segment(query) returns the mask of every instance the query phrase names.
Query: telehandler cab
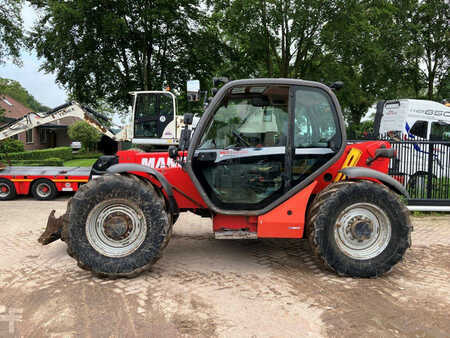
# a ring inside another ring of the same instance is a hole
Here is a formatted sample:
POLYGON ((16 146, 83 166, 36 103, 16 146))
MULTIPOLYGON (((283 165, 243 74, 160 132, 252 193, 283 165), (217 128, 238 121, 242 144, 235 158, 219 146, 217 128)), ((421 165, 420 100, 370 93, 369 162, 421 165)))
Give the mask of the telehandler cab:
POLYGON ((320 83, 291 79, 254 79, 228 82, 215 94, 191 136, 188 127, 193 115, 185 114, 185 128, 179 148, 172 147, 169 152, 147 153, 136 150, 120 151, 114 156, 103 156, 94 166, 91 180, 80 188, 68 203, 67 212, 58 219, 51 215, 46 230, 39 240, 44 245, 60 238, 67 243, 69 253, 82 268, 107 277, 132 277, 149 269, 161 256, 171 237, 173 225, 181 212, 189 211, 205 217, 211 217, 214 234, 216 239, 308 238, 313 251, 323 264, 340 275, 360 277, 373 277, 387 272, 400 260, 411 243, 410 234, 412 229, 408 211, 397 195, 407 195, 405 189, 387 174, 389 161, 395 154, 388 142, 374 141, 347 145, 344 120, 338 101, 331 88, 320 83))

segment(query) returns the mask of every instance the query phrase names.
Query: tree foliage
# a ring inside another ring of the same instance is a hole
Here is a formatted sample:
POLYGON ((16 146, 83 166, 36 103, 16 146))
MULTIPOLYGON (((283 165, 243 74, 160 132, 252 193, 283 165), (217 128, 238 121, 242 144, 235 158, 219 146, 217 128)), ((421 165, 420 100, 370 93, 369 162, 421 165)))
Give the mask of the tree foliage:
POLYGON ((167 84, 174 88, 183 87, 184 82, 192 76, 203 80, 211 77, 211 73, 220 57, 211 45, 217 38, 206 29, 208 25, 206 15, 200 7, 198 0, 169 1, 165 0, 152 1, 110 0, 101 1, 83 0, 64 2, 53 0, 34 0, 33 3, 45 13, 35 27, 30 39, 30 44, 36 48, 38 55, 46 59, 43 68, 49 72, 56 72, 58 82, 71 91, 74 97, 85 103, 95 104, 100 98, 124 107, 129 103, 129 90, 140 90, 160 89, 167 84))
POLYGON ((37 112, 45 112, 50 110, 50 108, 38 102, 26 89, 22 87, 20 83, 14 80, 8 79, 0 78, 0 97, 3 95, 7 95, 11 97, 24 105, 32 111, 37 112))
POLYGON ((320 33, 326 22, 331 19, 336 9, 336 2, 332 0, 319 1, 315 0, 296 1, 292 0, 236 0, 232 1, 222 0, 211 2, 214 10, 213 18, 217 21, 222 33, 221 38, 233 51, 229 53, 231 57, 228 64, 230 73, 235 74, 240 77, 250 76, 267 77, 283 77, 302 78, 307 77, 312 73, 314 60, 321 54, 320 33))
POLYGON ((87 151, 91 151, 95 149, 96 144, 100 141, 101 137, 101 133, 84 121, 79 121, 68 127, 68 135, 73 141, 77 141, 82 143, 83 149, 87 151))
POLYGON ((417 3, 412 14, 412 23, 410 31, 411 35, 411 44, 410 48, 412 61, 421 63, 425 66, 416 68, 418 73, 417 81, 422 82, 417 85, 426 88, 426 97, 429 99, 444 97, 444 93, 449 94, 449 69, 450 63, 449 59, 450 51, 450 29, 449 25, 450 17, 450 5, 448 1, 436 0, 430 0, 417 3), (438 89, 436 94, 435 91, 436 85, 438 89))
POLYGON ((20 64, 19 56, 21 47, 23 46, 23 21, 21 16, 22 0, 1 0, 0 3, 0 64, 5 63, 8 58, 12 58, 12 61, 17 64, 20 64))
POLYGON ((24 144, 20 141, 12 138, 8 138, 1 141, 0 142, 0 153, 10 153, 23 152, 24 150, 24 144))
POLYGON ((75 99, 100 107, 106 104, 120 111, 129 103, 128 91, 157 89, 167 85, 180 93, 184 92, 186 79, 199 78, 204 89, 210 86, 212 76, 228 76, 233 79, 253 77, 288 77, 319 81, 329 84, 337 80, 345 81, 345 88, 337 93, 348 122, 357 126, 368 108, 379 99, 392 99, 400 97, 438 99, 450 96, 449 53, 450 39, 448 2, 440 0, 421 1, 417 0, 222 0, 138 1, 125 0, 111 1, 78 0, 62 2, 54 0, 30 0, 43 13, 29 40, 31 46, 36 48, 38 55, 45 58, 44 70, 57 73, 57 81, 66 87, 75 99))

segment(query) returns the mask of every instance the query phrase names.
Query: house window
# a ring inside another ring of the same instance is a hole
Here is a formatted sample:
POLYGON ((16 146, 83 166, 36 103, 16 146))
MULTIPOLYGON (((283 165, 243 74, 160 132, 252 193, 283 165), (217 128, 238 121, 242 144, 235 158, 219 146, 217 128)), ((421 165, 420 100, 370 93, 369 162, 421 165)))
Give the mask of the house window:
POLYGON ((16 134, 11 137, 9 138, 16 140, 20 139, 19 138, 19 136, 20 135, 16 134))
POLYGON ((40 143, 41 144, 47 144, 48 142, 48 131, 45 129, 39 129, 40 143))
POLYGON ((30 129, 26 131, 26 142, 27 144, 32 143, 33 143, 33 129, 30 129))

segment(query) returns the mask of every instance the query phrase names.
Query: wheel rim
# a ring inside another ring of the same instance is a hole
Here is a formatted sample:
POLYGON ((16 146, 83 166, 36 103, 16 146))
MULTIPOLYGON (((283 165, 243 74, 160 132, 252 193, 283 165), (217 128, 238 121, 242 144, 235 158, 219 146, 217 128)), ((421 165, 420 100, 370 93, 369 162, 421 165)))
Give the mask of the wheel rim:
POLYGON ((0 183, 0 196, 1 198, 5 198, 9 196, 10 192, 10 190, 9 186, 5 183, 0 183))
POLYGON ((52 191, 51 188, 50 184, 45 182, 40 182, 36 187, 36 194, 41 198, 46 198, 50 196, 52 191))
POLYGON ((129 255, 138 249, 145 240, 147 232, 147 226, 144 214, 140 209, 132 205, 127 200, 110 200, 97 204, 91 211, 88 216, 86 224, 86 233, 88 241, 95 250, 101 254, 108 257, 123 257, 129 255))
POLYGON ((340 250, 346 255, 354 259, 361 260, 367 260, 376 257, 383 252, 389 243, 391 237, 392 229, 389 219, 385 212, 376 205, 369 203, 358 203, 344 209, 338 217, 334 233, 336 242, 340 250))

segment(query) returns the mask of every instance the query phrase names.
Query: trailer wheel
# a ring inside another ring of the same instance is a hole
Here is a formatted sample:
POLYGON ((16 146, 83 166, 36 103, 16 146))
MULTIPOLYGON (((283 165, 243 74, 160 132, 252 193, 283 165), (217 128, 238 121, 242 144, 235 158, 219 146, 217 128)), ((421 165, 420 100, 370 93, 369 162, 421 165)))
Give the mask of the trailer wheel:
POLYGON ((56 197, 57 193, 57 190, 55 184, 51 181, 47 179, 39 179, 34 182, 33 183, 31 187, 31 192, 34 198, 38 200, 52 200, 56 197))
POLYGON ((16 196, 16 191, 14 183, 9 180, 5 179, 0 179, 0 200, 11 200, 15 198, 16 196))
POLYGON ((170 234, 172 225, 165 209, 165 202, 155 190, 151 184, 146 184, 127 176, 113 175, 105 175, 89 182, 80 188, 71 200, 68 223, 64 231, 64 236, 71 256, 78 261, 80 267, 101 276, 114 278, 121 277, 133 277, 149 269, 160 258, 167 238, 170 234))
POLYGON ((411 238, 410 233, 412 229, 409 217, 409 211, 396 195, 380 184, 366 181, 359 182, 342 182, 335 184, 324 190, 317 196, 311 207, 309 223, 309 241, 313 251, 325 266, 333 270, 340 275, 358 277, 373 277, 378 276, 390 270, 402 257, 411 244, 411 238))

